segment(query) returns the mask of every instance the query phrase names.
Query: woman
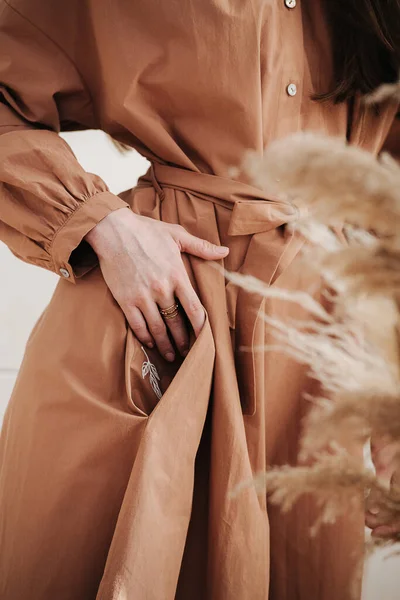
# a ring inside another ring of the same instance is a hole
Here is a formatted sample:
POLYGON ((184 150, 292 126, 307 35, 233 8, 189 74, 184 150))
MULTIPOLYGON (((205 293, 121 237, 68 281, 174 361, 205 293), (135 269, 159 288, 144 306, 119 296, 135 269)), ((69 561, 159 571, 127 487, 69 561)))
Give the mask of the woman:
POLYGON ((395 107, 387 105, 378 112, 361 104, 361 94, 397 76, 399 1, 248 0, 197 0, 177 2, 112 0, 0 0, 0 124, 1 238, 18 257, 61 275, 52 299, 33 329, 3 425, 0 480, 0 595, 3 600, 217 599, 290 600, 347 598, 364 532, 360 515, 327 528, 311 541, 308 530, 317 512, 309 499, 286 517, 267 505, 266 497, 251 487, 233 496, 234 487, 270 464, 296 463, 301 418, 307 408, 301 395, 312 387, 304 367, 279 353, 257 353, 254 348, 272 337, 257 315, 264 309, 283 318, 305 316, 301 309, 272 300, 266 303, 226 282, 220 267, 251 274, 288 289, 307 289, 311 283, 296 261, 303 242, 284 227, 290 216, 289 206, 279 203, 283 218, 270 220, 271 198, 244 182, 228 179, 228 167, 239 164, 247 148, 261 152, 269 142, 303 128, 346 137, 352 143, 379 153, 394 121, 395 107), (99 128, 148 157, 152 166, 133 189, 115 197, 100 178, 83 171, 58 130, 99 128))

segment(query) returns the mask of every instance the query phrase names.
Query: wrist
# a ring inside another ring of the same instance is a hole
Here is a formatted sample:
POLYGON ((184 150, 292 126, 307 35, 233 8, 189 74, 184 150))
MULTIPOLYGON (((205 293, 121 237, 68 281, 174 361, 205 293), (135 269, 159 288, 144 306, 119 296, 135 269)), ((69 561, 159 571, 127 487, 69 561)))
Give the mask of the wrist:
POLYGON ((112 244, 113 240, 117 241, 119 237, 118 232, 120 229, 122 224, 130 217, 132 218, 133 214, 129 207, 124 207, 113 211, 96 224, 83 238, 93 249, 98 255, 102 253, 105 245, 108 249, 112 244))

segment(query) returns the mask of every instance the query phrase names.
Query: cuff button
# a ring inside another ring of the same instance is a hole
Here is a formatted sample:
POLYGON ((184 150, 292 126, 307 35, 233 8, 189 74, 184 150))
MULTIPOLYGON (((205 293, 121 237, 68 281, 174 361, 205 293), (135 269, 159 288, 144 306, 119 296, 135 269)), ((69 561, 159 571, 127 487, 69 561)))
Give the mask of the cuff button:
POLYGON ((70 275, 67 269, 63 268, 60 268, 60 273, 63 277, 68 278, 70 277, 70 275))

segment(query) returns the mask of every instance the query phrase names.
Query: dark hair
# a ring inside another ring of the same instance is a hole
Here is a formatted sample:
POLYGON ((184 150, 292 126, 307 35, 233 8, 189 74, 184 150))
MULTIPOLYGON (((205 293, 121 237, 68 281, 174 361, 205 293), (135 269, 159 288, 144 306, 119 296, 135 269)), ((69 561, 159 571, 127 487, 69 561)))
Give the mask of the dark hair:
POLYGON ((321 100, 333 100, 337 103, 342 102, 354 96, 358 92, 365 94, 373 90, 383 83, 393 82, 398 79, 400 67, 400 0, 323 0, 332 38, 333 50, 334 79, 332 89, 323 91, 315 98, 321 100))

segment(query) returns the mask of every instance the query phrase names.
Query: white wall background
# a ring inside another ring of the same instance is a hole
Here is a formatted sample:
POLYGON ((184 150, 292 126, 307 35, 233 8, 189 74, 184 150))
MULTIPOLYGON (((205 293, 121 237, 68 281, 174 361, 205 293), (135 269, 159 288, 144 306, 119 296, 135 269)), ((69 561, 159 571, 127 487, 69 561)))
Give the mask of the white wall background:
MULTIPOLYGON (((14 257, 4 245, 0 243, 0 280, 1 284, 0 305, 0 421, 9 398, 22 357, 26 340, 36 320, 49 300, 58 279, 57 275, 26 264, 14 257)), ((147 170, 147 161, 134 152, 121 156, 102 132, 92 131, 66 134, 62 136, 69 142, 82 166, 88 171, 100 175, 115 194, 134 186, 139 175, 147 170)), ((388 551, 377 554, 368 564, 366 571, 363 600, 400 600, 400 557, 385 559, 388 551)), ((311 597, 309 600, 325 600, 311 597)))

